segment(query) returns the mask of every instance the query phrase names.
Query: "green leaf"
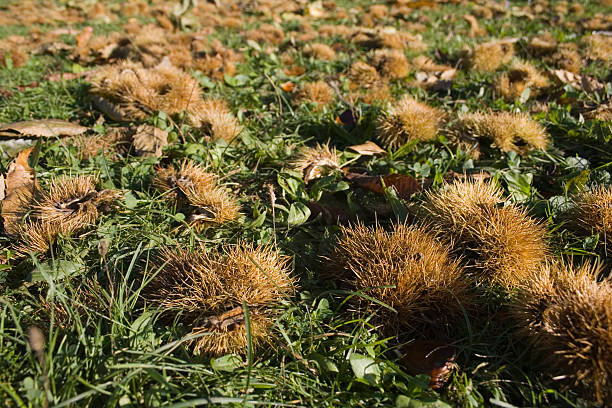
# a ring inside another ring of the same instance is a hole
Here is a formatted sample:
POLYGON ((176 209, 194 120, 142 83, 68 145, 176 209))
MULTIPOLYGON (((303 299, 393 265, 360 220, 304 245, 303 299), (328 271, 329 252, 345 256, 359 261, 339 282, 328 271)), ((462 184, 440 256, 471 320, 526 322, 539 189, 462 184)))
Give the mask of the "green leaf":
POLYGON ((352 353, 349 359, 352 369, 356 378, 364 380, 370 384, 373 385, 377 384, 380 380, 381 376, 381 372, 380 368, 374 359, 364 355, 356 353, 352 353))
POLYGON ((529 100, 531 93, 531 89, 528 87, 524 89, 519 98, 519 102, 522 104, 524 104, 529 100))
POLYGON ((214 370, 219 371, 232 372, 243 365, 243 360, 237 355, 233 354, 229 354, 218 358, 211 359, 211 365, 214 370))
POLYGON ((289 226, 295 226, 300 225, 306 222, 310 216, 311 212, 309 208, 304 204, 300 202, 295 202, 297 203, 292 203, 290 207, 287 221, 289 226))
POLYGON ((385 193, 385 195, 389 203, 390 204, 395 215, 400 221, 404 221, 408 216, 408 210, 406 206, 398 196, 396 191, 393 186, 388 187, 384 186, 384 181, 381 179, 385 193))
POLYGON ((508 185, 508 189, 511 194, 516 201, 520 202, 529 200, 531 196, 531 186, 533 179, 533 173, 528 173, 522 172, 518 170, 509 170, 511 171, 504 172, 503 176, 506 181, 508 185))
POLYGON ((33 150, 30 154, 28 158, 28 164, 31 168, 35 168, 39 161, 41 149, 42 147, 42 138, 38 138, 33 150))
POLYGON ((565 188, 567 194, 576 193, 582 191, 585 187, 590 178, 590 170, 587 169, 580 172, 580 174, 566 182, 565 188))
POLYGON ((249 78, 247 75, 241 74, 234 76, 233 77, 226 74, 224 77, 226 84, 232 87, 241 87, 245 85, 249 82, 249 78))
POLYGON ((138 203, 138 199, 134 196, 132 192, 129 192, 125 194, 124 199, 125 206, 129 209, 133 209, 137 207, 138 203))
POLYGON ((309 355, 310 359, 315 361, 319 367, 320 370, 326 372, 338 373, 339 370, 336 364, 330 359, 318 353, 315 352, 309 355))
POLYGON ((54 281, 63 279, 85 271, 85 265, 81 262, 65 260, 58 260, 54 262, 50 261, 38 264, 31 272, 28 279, 32 282, 45 282, 49 276, 54 281))
POLYGON ((267 210, 264 210, 263 212, 259 214, 256 218, 251 221, 247 223, 245 223, 245 228, 256 228, 261 227, 264 223, 266 218, 267 212, 267 210))
POLYGON ((428 398, 420 399, 418 400, 404 395, 400 395, 396 400, 396 408, 419 408, 423 407, 430 408, 451 408, 450 405, 438 399, 428 398))

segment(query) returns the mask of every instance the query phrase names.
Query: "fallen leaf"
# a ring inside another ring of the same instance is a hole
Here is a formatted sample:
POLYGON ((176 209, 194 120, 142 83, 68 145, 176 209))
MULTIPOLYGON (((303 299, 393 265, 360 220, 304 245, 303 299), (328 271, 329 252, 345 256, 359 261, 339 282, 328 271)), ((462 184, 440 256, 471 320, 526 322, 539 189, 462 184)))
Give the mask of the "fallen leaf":
POLYGON ((478 21, 475 16, 474 16, 470 14, 467 14, 462 17, 470 24, 470 29, 469 36, 473 38, 473 37, 477 37, 482 36, 486 34, 486 29, 481 28, 478 23, 478 21))
POLYGON ((325 11, 321 1, 316 1, 307 6, 307 7, 305 11, 305 15, 309 16, 316 19, 320 18, 324 18, 328 16, 327 15, 326 11, 325 11))
POLYGON ((77 35, 76 34, 77 46, 78 48, 82 48, 87 45, 87 44, 92 36, 93 32, 93 28, 89 26, 86 26, 82 31, 82 32, 77 35))
POLYGON ((35 120, 12 123, 0 126, 0 137, 16 138, 25 137, 43 137, 66 136, 76 136, 86 132, 89 128, 70 122, 53 119, 48 119, 44 120, 35 120))
POLYGON ((24 91, 28 89, 35 88, 39 86, 39 83, 37 82, 31 82, 31 83, 24 85, 18 85, 17 88, 18 90, 23 92, 24 91))
POLYGON ((592 77, 579 75, 566 70, 558 69, 552 71, 554 79, 559 83, 564 85, 569 84, 576 89, 589 93, 601 92, 605 89, 605 85, 596 78, 592 77))
POLYGON ((284 83, 280 86, 283 91, 288 92, 293 92, 295 88, 295 83, 294 83, 290 81, 284 83))
POLYGON ((163 148, 168 144, 167 137, 168 137, 168 133, 160 129, 153 126, 144 124, 139 126, 136 130, 136 132, 133 137, 133 144, 137 154, 144 157, 161 157, 163 148))
POLYGON ((456 74, 456 69, 451 69, 443 71, 427 72, 423 71, 415 73, 415 85, 421 87, 425 89, 430 89, 436 91, 446 91, 452 88, 453 80, 456 74))
POLYGON ((0 214, 4 222, 4 230, 7 234, 12 235, 18 234, 20 230, 19 225, 21 219, 27 211, 26 204, 32 201, 34 194, 38 187, 35 171, 28 165, 28 159, 34 148, 29 148, 20 152, 13 162, 9 167, 4 183, 4 190, 5 196, 2 200, 2 206, 0 214))
POLYGON ((51 75, 46 78, 47 81, 53 82, 63 80, 73 80, 84 76, 87 72, 88 71, 81 71, 83 72, 76 73, 72 73, 68 72, 64 73, 56 73, 51 75))
POLYGON ((425 8, 427 7, 436 8, 440 7, 436 1, 413 1, 411 2, 403 3, 402 5, 403 7, 414 8, 425 8))
POLYGON ((316 218, 320 214, 324 219, 328 223, 335 223, 344 224, 350 222, 350 215, 346 212, 341 209, 333 207, 323 205, 317 202, 311 201, 307 205, 311 212, 310 219, 316 218))
POLYGON ((4 199, 5 197, 5 180, 4 175, 1 175, 0 173, 0 201, 4 199))
POLYGON ((349 109, 347 109, 337 117, 336 122, 336 123, 343 124, 343 125, 351 127, 356 126, 357 122, 357 118, 353 111, 349 109))
POLYGON ((413 375, 420 374, 426 374, 430 376, 430 386, 433 390, 442 388, 448 379, 452 370, 455 366, 454 362, 456 357, 456 348, 446 342, 438 341, 430 341, 424 340, 411 343, 402 349, 402 354, 401 363, 408 373, 413 375))
POLYGON ((65 43, 61 42, 53 42, 51 43, 44 43, 39 46, 35 51, 36 54, 42 54, 57 55, 64 52, 69 53, 73 51, 74 47, 65 43))
POLYGON ((346 172, 345 175, 346 179, 354 185, 380 194, 384 194, 383 181, 386 188, 393 186, 397 193, 398 197, 405 199, 422 190, 422 185, 412 176, 397 174, 393 174, 382 176, 371 176, 348 172, 346 172))
POLYGON ((371 141, 367 141, 366 143, 358 145, 349 146, 348 149, 355 151, 360 154, 366 156, 381 154, 385 154, 386 151, 371 141))
POLYGON ((412 60, 411 63, 416 69, 420 71, 433 72, 443 71, 454 70, 454 68, 446 65, 438 64, 428 57, 423 55, 419 55, 412 60))

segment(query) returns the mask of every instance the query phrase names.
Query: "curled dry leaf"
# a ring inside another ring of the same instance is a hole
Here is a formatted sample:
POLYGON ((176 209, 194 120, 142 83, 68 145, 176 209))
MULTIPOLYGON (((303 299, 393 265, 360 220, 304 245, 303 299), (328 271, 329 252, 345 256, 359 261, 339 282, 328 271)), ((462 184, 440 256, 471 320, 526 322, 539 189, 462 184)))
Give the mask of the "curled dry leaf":
POLYGON ((9 168, 4 183, 4 197, 2 201, 1 215, 4 223, 4 230, 7 234, 12 235, 18 234, 20 230, 19 226, 19 222, 25 213, 26 204, 31 202, 38 187, 35 171, 28 165, 28 159, 34 148, 29 148, 20 152, 9 168))
POLYGON ((163 148, 168 144, 167 137, 168 137, 168 133, 160 129, 150 125, 143 124, 138 127, 133 137, 133 144, 137 154, 144 157, 161 157, 163 148))
POLYGON ((416 341, 403 348, 402 353, 401 363, 408 373, 415 375, 418 374, 426 374, 430 376, 430 386, 433 390, 442 388, 448 379, 452 370, 455 366, 456 350, 454 346, 442 341, 425 341, 416 341))
POLYGON ((348 172, 345 175, 346 179, 354 185, 380 194, 384 194, 383 181, 386 188, 393 186, 400 198, 406 199, 423 189, 422 185, 412 176, 397 174, 391 174, 383 176, 370 176, 348 172))
POLYGON ((311 219, 315 218, 320 214, 326 223, 334 223, 345 224, 349 222, 351 217, 347 212, 342 209, 338 208, 334 206, 330 206, 324 205, 318 202, 310 201, 307 205, 311 212, 311 219))
POLYGON ((380 154, 384 154, 387 152, 372 141, 367 141, 366 143, 358 145, 349 146, 348 148, 362 155, 367 156, 375 155, 380 154))
POLYGON ((566 70, 559 69, 552 71, 554 80, 563 85, 568 84, 572 85, 575 89, 583 91, 587 93, 593 93, 602 91, 605 89, 605 85, 600 81, 596 78, 587 76, 582 76, 571 72, 566 70))
POLYGON ((16 122, 0 126, 0 137, 10 138, 31 137, 44 137, 67 136, 75 136, 80 135, 86 132, 88 128, 74 123, 55 119, 46 119, 44 120, 36 120, 16 122))
POLYGON ((290 81, 288 82, 286 82, 280 85, 281 89, 286 92, 293 92, 295 88, 295 83, 294 83, 290 81))
POLYGON ((425 89, 430 89, 436 91, 444 91, 449 90, 452 86, 453 80, 456 74, 456 69, 447 69, 449 70, 430 72, 420 71, 415 74, 415 85, 421 87, 425 89))

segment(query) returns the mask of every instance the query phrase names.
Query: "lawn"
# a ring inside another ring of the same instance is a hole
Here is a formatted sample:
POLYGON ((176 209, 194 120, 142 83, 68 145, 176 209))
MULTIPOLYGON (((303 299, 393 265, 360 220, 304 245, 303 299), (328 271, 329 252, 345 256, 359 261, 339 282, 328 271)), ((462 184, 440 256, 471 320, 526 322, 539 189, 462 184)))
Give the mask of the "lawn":
POLYGON ((612 4, 609 0, 563 1, 358 1, 50 0, 2 0, 0 12, 0 405, 8 407, 168 407, 223 406, 304 407, 607 407, 612 399, 612 287, 610 262, 612 225, 612 4))

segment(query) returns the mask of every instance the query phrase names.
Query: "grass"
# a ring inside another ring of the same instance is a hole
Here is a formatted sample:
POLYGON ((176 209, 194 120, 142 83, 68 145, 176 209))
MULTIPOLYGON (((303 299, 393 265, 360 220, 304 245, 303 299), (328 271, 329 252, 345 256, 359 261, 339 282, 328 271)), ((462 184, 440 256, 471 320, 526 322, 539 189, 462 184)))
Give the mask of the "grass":
MULTIPOLYGON (((443 390, 431 390, 427 375, 408 375, 399 362, 403 345, 433 336, 418 332, 403 332, 397 337, 384 335, 373 312, 357 309, 355 299, 369 297, 365 291, 350 291, 335 279, 328 260, 340 230, 336 222, 314 214, 307 204, 314 202, 337 209, 370 225, 387 226, 421 199, 419 194, 405 201, 352 186, 338 170, 307 185, 288 165, 302 146, 330 143, 353 171, 375 175, 400 174, 413 176, 435 189, 452 173, 487 173, 503 187, 505 196, 548 226, 553 254, 573 258, 575 262, 602 262, 605 276, 610 270, 602 236, 575 233, 561 216, 569 194, 586 188, 611 185, 611 122, 584 119, 574 108, 595 98, 592 94, 560 85, 536 99, 507 101, 494 94, 496 79, 506 66, 493 73, 477 73, 459 65, 463 48, 496 38, 517 37, 517 54, 526 55, 526 40, 548 29, 560 41, 577 42, 590 31, 572 25, 606 11, 598 2, 584 1, 585 14, 571 14, 559 23, 553 8, 531 20, 509 12, 479 23, 487 32, 482 38, 468 38, 469 24, 460 16, 474 12, 474 3, 442 4, 434 8, 417 8, 397 18, 386 16, 379 25, 401 29, 423 23, 427 51, 404 50, 408 61, 422 53, 443 64, 460 67, 451 89, 435 92, 411 86, 414 75, 388 82, 393 99, 408 95, 452 114, 486 109, 524 112, 545 127, 552 139, 551 147, 522 156, 492 148, 476 160, 457 147, 442 130, 434 142, 409 143, 382 156, 358 156, 347 147, 376 139, 376 120, 388 106, 382 101, 371 104, 350 100, 351 85, 344 74, 355 60, 367 60, 370 50, 339 34, 319 40, 329 45, 340 44, 334 61, 321 61, 302 56, 300 39, 295 51, 289 36, 304 33, 297 19, 279 21, 287 36, 279 46, 245 40, 244 32, 275 16, 245 6, 241 28, 218 27, 203 34, 208 44, 216 40, 244 55, 235 75, 217 80, 190 69, 205 95, 225 100, 245 129, 234 141, 208 140, 201 129, 191 128, 184 117, 155 112, 143 121, 170 133, 163 157, 142 158, 129 154, 113 161, 103 153, 81 161, 77 145, 60 138, 45 139, 35 171, 42 188, 60 174, 91 174, 99 176, 100 188, 121 189, 124 197, 85 234, 60 237, 48 252, 19 259, 10 253, 13 237, 0 236, 0 247, 9 260, 0 265, 0 404, 9 407, 136 406, 165 407, 220 406, 360 407, 531 406, 582 407, 597 405, 575 390, 554 379, 505 316, 507 292, 500 288, 478 291, 476 312, 463 310, 464 318, 434 334, 457 345, 457 366, 443 390), (190 329, 177 317, 168 324, 140 295, 154 269, 152 261, 162 246, 213 247, 242 241, 272 246, 292 258, 291 270, 298 282, 297 295, 278 304, 278 316, 270 333, 270 346, 252 350, 250 341, 244 354, 213 358, 192 354, 190 329), (243 216, 237 221, 196 233, 150 183, 157 166, 180 163, 185 157, 204 165, 238 195, 243 216), (281 84, 292 81, 298 86, 319 80, 335 81, 343 98, 350 101, 358 117, 354 125, 336 120, 348 107, 338 99, 323 110, 281 89, 281 84), (43 351, 32 351, 28 333, 31 327, 40 327, 46 339, 43 351), (294 63, 306 68, 302 76, 287 75, 283 52, 294 53, 294 63), (85 285, 96 296, 88 303, 76 294, 85 285), (538 102, 547 106, 545 111, 535 109, 538 102)), ((75 121, 101 134, 118 125, 95 109, 85 77, 50 82, 49 77, 59 72, 74 73, 95 68, 94 61, 75 61, 69 53, 41 54, 31 45, 25 65, 17 68, 0 60, 0 123, 51 118, 75 121)), ((58 10, 84 17, 68 23, 54 21, 0 26, 0 40, 19 35, 29 38, 33 26, 50 35, 56 29, 92 26, 96 35, 112 35, 130 20, 120 13, 120 1, 106 1, 107 15, 120 15, 116 21, 87 17, 94 0, 79 5, 57 0, 58 10)), ((336 1, 338 9, 362 7, 361 11, 330 19, 307 19, 315 30, 326 24, 359 25, 369 2, 336 1)), ((609 61, 586 60, 582 74, 609 81, 609 61)), ((138 15, 139 24, 156 23, 156 13, 138 15)), ((541 71, 556 68, 545 61, 529 56, 541 71)), ((1 157, 0 168, 5 174, 13 158, 1 157)), ((608 102, 612 92, 609 83, 598 99, 608 102)), ((57 41, 75 45, 75 35, 62 35, 57 41)), ((12 1, 0 6, 0 12, 11 12, 12 1)), ((529 2, 517 1, 510 6, 527 7, 529 2)), ((151 2, 173 6, 175 2, 151 2)))

